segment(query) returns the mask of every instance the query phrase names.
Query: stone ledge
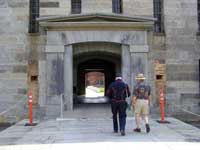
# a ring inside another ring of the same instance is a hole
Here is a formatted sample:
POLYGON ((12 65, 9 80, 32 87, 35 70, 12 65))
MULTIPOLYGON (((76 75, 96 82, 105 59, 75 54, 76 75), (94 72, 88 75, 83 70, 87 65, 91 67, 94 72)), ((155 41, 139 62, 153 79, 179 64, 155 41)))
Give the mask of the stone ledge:
POLYGON ((133 53, 148 53, 149 51, 149 49, 148 45, 131 45, 130 48, 130 52, 133 53))
POLYGON ((40 7, 43 8, 58 8, 59 6, 59 2, 40 2, 40 7))
POLYGON ((190 93, 182 93, 181 96, 183 98, 192 98, 199 99, 200 98, 200 94, 190 93))
POLYGON ((45 51, 47 53, 54 53, 55 52, 64 53, 65 47, 64 49, 64 44, 63 46, 61 45, 57 46, 59 45, 47 45, 45 51))
POLYGON ((198 36, 200 36, 200 31, 199 31, 195 34, 198 36))
POLYGON ((156 36, 161 36, 165 37, 167 35, 163 32, 159 32, 161 33, 155 32, 153 32, 153 35, 156 36))

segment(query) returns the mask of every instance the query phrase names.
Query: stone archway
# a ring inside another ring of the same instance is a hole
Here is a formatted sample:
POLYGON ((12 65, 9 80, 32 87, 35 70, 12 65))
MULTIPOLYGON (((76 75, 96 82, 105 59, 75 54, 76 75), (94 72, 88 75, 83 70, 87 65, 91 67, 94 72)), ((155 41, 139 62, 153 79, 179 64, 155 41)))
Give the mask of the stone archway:
MULTIPOLYGON (((94 57, 107 60, 112 60, 113 57, 119 57, 121 60, 120 64, 121 70, 115 70, 117 71, 121 71, 124 81, 129 84, 129 87, 132 87, 134 80, 133 80, 136 73, 140 72, 144 72, 147 76, 148 72, 147 65, 148 60, 147 56, 149 49, 147 45, 147 38, 145 32, 141 32, 141 37, 139 36, 140 34, 133 35, 133 37, 139 37, 141 38, 133 38, 126 40, 119 39, 122 37, 126 39, 126 37, 131 37, 127 35, 130 34, 134 34, 138 32, 129 32, 126 36, 126 32, 116 32, 114 38, 111 38, 108 32, 105 35, 105 39, 100 31, 96 32, 95 36, 93 38, 93 34, 88 34, 93 31, 85 31, 85 35, 89 36, 86 40, 84 37, 81 41, 79 37, 80 34, 73 34, 73 41, 67 41, 72 43, 62 45, 62 37, 57 44, 51 43, 55 45, 50 45, 50 39, 52 31, 48 31, 48 38, 46 48, 46 62, 40 62, 39 66, 40 70, 40 100, 40 104, 46 107, 49 113, 53 113, 53 115, 59 114, 60 106, 60 94, 64 93, 64 100, 65 110, 73 110, 73 78, 76 78, 75 69, 73 58, 75 56, 80 56, 80 61, 86 61, 86 59, 94 57), (59 93, 56 89, 60 89, 59 93), (133 43, 139 43, 137 44, 133 45, 133 43), (82 57, 86 55, 88 57, 82 57), (58 71, 61 74, 57 74, 58 71), (47 76, 41 76, 42 74, 47 76), (127 43, 124 42, 127 41, 127 43)), ((64 33, 62 32, 58 35, 63 35, 64 33)), ((55 32, 60 33, 60 31, 55 32)))
POLYGON ((89 60, 79 64, 77 70, 77 93, 78 95, 82 95, 85 94, 85 74, 89 72, 96 71, 97 71, 101 72, 105 74, 105 89, 107 89, 108 85, 113 81, 114 81, 116 66, 117 65, 111 62, 107 61, 106 61, 102 59, 91 59, 89 60))
POLYGON ((101 69, 105 71, 106 75, 106 88, 108 85, 113 79, 116 72, 121 72, 121 45, 119 44, 114 43, 96 42, 88 42, 84 43, 81 43, 73 45, 73 74, 74 80, 73 78, 74 83, 73 83, 77 88, 77 83, 81 82, 76 80, 76 79, 80 79, 76 76, 81 75, 81 72, 84 72, 84 69, 101 69), (110 73, 108 73, 108 70, 110 70, 110 73))
POLYGON ((74 71, 73 56, 77 54, 77 53, 88 54, 88 48, 82 50, 83 46, 88 47, 88 42, 93 44, 92 48, 89 51, 93 50, 96 52, 100 51, 103 53, 108 53, 112 54, 110 58, 116 54, 116 50, 111 47, 119 47, 121 62, 121 72, 124 80, 128 83, 131 88, 134 84, 134 77, 139 72, 143 72, 150 81, 153 81, 152 71, 147 69, 152 67, 148 57, 149 49, 151 46, 151 40, 152 36, 151 31, 153 24, 154 18, 150 17, 133 17, 120 15, 100 14, 93 14, 84 15, 60 16, 40 18, 39 19, 41 27, 45 30, 46 44, 44 50, 44 55, 39 62, 39 106, 44 108, 46 114, 53 114, 54 116, 58 116, 60 108, 59 100, 59 93, 64 93, 64 101, 66 110, 73 110, 73 85, 74 71), (93 43, 103 43, 102 46, 94 47, 93 43), (77 50, 76 49, 81 42, 82 44, 81 49, 77 50), (112 46, 106 46, 107 44, 112 46), (60 71, 60 74, 56 73, 60 71))
POLYGON ((88 42, 84 43, 81 43, 73 45, 73 87, 74 91, 73 91, 76 96, 79 95, 85 95, 85 75, 87 72, 91 72, 91 70, 100 70, 105 76, 105 91, 106 91, 109 84, 114 80, 115 74, 117 72, 121 72, 121 45, 119 44, 114 43, 96 42, 88 42))

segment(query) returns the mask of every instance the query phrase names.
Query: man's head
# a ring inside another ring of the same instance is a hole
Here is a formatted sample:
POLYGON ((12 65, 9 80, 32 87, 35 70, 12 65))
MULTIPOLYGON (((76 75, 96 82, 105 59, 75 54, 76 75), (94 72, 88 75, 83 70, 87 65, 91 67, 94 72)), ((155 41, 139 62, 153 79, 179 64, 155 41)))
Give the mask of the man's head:
POLYGON ((122 80, 122 77, 120 73, 117 73, 115 79, 116 80, 122 80))
POLYGON ((141 82, 145 80, 146 78, 145 79, 144 74, 140 73, 138 74, 137 75, 135 79, 139 82, 141 82))

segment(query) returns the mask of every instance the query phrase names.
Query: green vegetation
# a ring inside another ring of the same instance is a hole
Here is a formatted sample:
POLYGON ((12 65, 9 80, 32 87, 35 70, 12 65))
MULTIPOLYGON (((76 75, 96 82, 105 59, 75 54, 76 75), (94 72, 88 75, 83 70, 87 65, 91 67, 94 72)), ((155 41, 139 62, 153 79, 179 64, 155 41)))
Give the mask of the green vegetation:
POLYGON ((102 87, 100 88, 99 88, 98 92, 100 93, 104 93, 105 89, 102 87))

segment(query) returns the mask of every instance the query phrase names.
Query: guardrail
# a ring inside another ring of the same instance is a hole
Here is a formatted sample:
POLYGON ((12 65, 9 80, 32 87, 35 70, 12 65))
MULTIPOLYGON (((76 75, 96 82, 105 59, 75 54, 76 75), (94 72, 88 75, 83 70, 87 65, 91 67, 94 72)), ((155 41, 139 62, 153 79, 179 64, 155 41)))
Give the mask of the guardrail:
POLYGON ((60 111, 60 118, 63 118, 64 105, 62 104, 64 104, 63 101, 64 94, 61 94, 60 97, 61 104, 60 111))
POLYGON ((17 113, 16 112, 18 110, 19 110, 19 106, 26 107, 24 106, 28 104, 27 101, 20 101, 22 102, 18 102, 13 106, 12 106, 1 112, 0 113, 0 117, 5 118, 15 118, 17 121, 17 113), (13 110, 14 112, 15 110, 15 112, 11 113, 13 110), (11 114, 10 116, 9 114, 10 112, 11 114))

